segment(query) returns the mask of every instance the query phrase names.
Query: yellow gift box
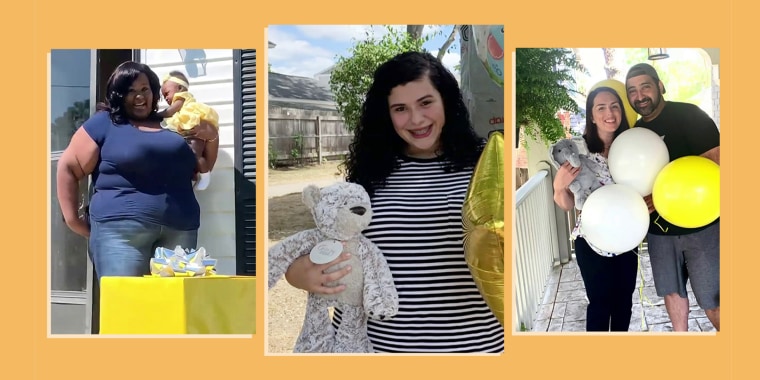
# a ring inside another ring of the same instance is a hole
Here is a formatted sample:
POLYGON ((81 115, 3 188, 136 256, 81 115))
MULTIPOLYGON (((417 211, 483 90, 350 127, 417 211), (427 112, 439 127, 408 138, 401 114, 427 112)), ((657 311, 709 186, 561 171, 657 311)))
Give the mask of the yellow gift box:
POLYGON ((204 277, 102 277, 100 285, 100 334, 254 334, 256 315, 255 276, 222 276, 216 275, 204 277))

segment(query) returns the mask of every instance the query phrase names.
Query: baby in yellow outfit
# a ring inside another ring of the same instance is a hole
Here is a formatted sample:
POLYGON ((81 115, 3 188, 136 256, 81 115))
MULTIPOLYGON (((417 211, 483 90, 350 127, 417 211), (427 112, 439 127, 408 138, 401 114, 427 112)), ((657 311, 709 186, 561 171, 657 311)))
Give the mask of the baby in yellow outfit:
POLYGON ((191 131, 202 122, 207 122, 218 130, 219 126, 219 117, 216 111, 208 105, 196 101, 192 94, 188 92, 189 84, 186 76, 178 71, 173 71, 163 80, 161 91, 166 101, 170 105, 166 110, 159 112, 159 116, 163 118, 167 127, 185 137, 198 160, 197 170, 200 176, 194 187, 199 190, 204 190, 209 185, 211 168, 213 164, 209 162, 209 148, 213 148, 214 157, 218 151, 218 144, 206 144, 217 140, 208 140, 208 141, 193 137, 191 131))

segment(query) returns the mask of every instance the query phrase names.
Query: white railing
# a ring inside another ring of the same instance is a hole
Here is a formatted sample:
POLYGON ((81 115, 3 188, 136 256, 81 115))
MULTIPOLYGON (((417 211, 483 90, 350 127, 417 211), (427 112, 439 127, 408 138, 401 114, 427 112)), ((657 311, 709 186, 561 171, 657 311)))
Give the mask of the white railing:
POLYGON ((516 191, 515 199, 514 234, 515 241, 513 261, 514 307, 513 315, 514 331, 520 331, 522 327, 530 331, 533 327, 536 310, 543 296, 547 280, 555 263, 565 262, 569 256, 569 247, 559 243, 560 238, 567 238, 567 225, 561 222, 564 217, 566 221, 567 214, 558 215, 553 196, 551 169, 545 169, 538 172, 516 191))

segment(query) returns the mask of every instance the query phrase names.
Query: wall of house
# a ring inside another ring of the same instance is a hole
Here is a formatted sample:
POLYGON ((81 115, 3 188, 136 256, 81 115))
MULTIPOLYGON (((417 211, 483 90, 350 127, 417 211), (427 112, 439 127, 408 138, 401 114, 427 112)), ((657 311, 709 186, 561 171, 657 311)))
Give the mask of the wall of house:
MULTIPOLYGON (((198 101, 203 102, 215 108, 220 118, 220 149, 219 156, 211 176, 211 183, 206 190, 195 192, 201 208, 201 226, 199 232, 198 247, 204 247, 209 255, 217 260, 217 270, 219 274, 234 275, 236 271, 234 172, 234 121, 233 49, 143 49, 140 53, 140 60, 151 67, 162 80, 170 71, 179 70, 187 75, 190 83, 190 91, 198 101)), ((158 104, 161 109, 168 105, 163 100, 158 104)))
POLYGON ((329 82, 331 77, 331 73, 326 73, 328 74, 319 74, 314 77, 318 82, 321 86, 322 85, 326 87, 329 87, 329 82))

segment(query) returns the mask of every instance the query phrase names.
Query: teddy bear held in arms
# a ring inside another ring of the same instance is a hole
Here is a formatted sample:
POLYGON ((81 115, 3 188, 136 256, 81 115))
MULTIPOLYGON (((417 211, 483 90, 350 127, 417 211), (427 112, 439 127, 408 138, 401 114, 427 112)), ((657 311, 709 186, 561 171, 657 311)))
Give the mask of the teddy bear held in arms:
POLYGON ((369 225, 372 217, 370 198, 362 186, 352 183, 340 182, 321 189, 313 184, 303 190, 303 200, 313 215, 316 228, 299 232, 287 237, 270 249, 268 253, 269 276, 268 283, 269 290, 279 281, 292 263, 302 255, 310 255, 311 260, 318 264, 328 263, 347 250, 351 255, 351 259, 328 269, 326 273, 337 270, 349 264, 353 269, 339 282, 346 285, 345 291, 329 295, 308 293, 305 320, 294 347, 294 353, 371 353, 373 349, 367 334, 367 317, 384 320, 392 317, 398 312, 398 296, 388 264, 379 248, 361 233, 369 225), (342 311, 342 319, 338 330, 333 329, 328 307, 334 307, 342 311))
POLYGON ((574 195, 575 206, 577 210, 581 210, 586 200, 591 193, 602 186, 601 182, 597 179, 597 173, 601 172, 602 167, 588 157, 588 149, 585 140, 581 137, 574 137, 561 140, 552 145, 550 149, 550 158, 557 169, 566 161, 575 168, 581 167, 581 169, 576 177, 569 185, 569 189, 574 195))

